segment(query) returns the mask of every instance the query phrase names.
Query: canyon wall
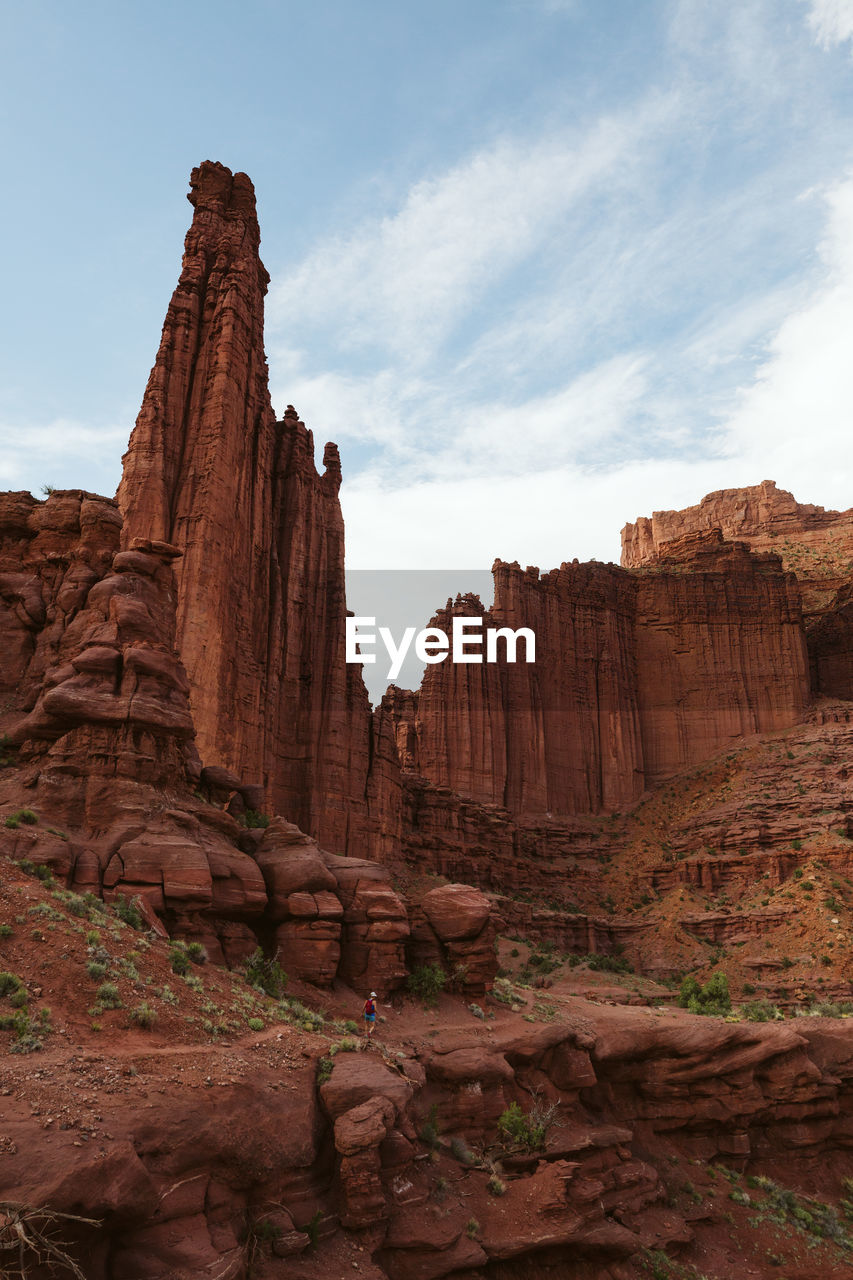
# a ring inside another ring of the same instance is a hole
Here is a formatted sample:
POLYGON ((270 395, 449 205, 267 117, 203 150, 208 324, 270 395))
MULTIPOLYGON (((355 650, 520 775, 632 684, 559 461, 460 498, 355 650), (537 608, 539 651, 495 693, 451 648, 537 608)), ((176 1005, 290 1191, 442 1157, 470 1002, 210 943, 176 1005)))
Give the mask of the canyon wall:
POLYGON ((460 597, 438 613, 431 624, 450 631, 454 615, 482 615, 484 627, 532 628, 536 637, 536 665, 523 662, 523 640, 515 663, 460 665, 447 662, 427 667, 419 695, 394 690, 384 704, 409 771, 470 801, 504 808, 514 815, 566 816, 616 810, 635 802, 649 784, 711 755, 745 735, 790 727, 802 716, 808 701, 808 675, 797 584, 773 554, 752 555, 743 543, 726 543, 716 531, 670 543, 655 572, 630 573, 611 565, 569 563, 547 574, 498 562, 495 566, 495 603, 487 612, 476 598, 460 597))
POLYGON ((797 502, 792 495, 768 480, 756 486, 712 492, 696 505, 680 511, 662 511, 625 525, 622 531, 622 565, 634 569, 657 563, 670 542, 688 535, 719 529, 724 538, 742 541, 756 551, 772 551, 780 556, 785 569, 795 573, 800 587, 810 663, 812 687, 817 694, 836 698, 853 699, 853 666, 851 636, 850 595, 853 588, 853 509, 839 512, 797 502))

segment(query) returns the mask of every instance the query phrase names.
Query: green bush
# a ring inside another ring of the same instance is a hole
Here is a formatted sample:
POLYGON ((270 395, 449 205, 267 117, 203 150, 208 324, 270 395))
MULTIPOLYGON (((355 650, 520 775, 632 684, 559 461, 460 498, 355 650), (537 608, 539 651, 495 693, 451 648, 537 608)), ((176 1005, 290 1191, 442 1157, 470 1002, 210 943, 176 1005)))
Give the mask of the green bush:
POLYGON ((530 1150, 538 1149, 544 1145, 546 1129, 544 1125, 538 1124, 531 1124, 529 1118, 525 1116, 517 1102, 512 1102, 508 1108, 502 1113, 498 1120, 498 1129, 504 1141, 530 1150))
POLYGON ((20 990, 25 990, 24 985, 20 978, 8 971, 0 971, 0 997, 16 993, 20 990))
POLYGON ((768 1022, 782 1017, 781 1010, 768 1000, 764 999, 746 1003, 742 1006, 740 1011, 744 1018, 753 1022, 768 1022))
POLYGON ((318 1085, 325 1084, 331 1077, 334 1065, 333 1058, 325 1056, 318 1059, 316 1079, 318 1085))
POLYGON ((199 965, 204 964, 207 960, 207 951, 203 944, 197 941, 193 941, 186 944, 186 953, 191 962, 199 965))
POLYGON ((22 825, 36 825, 39 820, 37 814, 29 808, 23 808, 16 811, 6 819, 5 824, 8 827, 16 828, 22 825))
POLYGON ((145 1001, 130 1011, 128 1016, 131 1022, 147 1030, 151 1029, 157 1021, 157 1012, 145 1001))
POLYGON ((433 1007, 437 1004, 438 996, 447 983, 447 974, 437 962, 416 967, 408 976, 407 985, 411 993, 423 1001, 426 1006, 433 1007))
POLYGON ((118 896, 112 905, 117 917, 137 931, 141 931, 146 927, 144 919, 139 908, 139 898, 131 900, 123 896, 118 896))
POLYGON ((0 927, 0 939, 4 939, 13 936, 14 931, 11 925, 7 924, 2 924, 0 927))
POLYGON ((258 947, 246 963, 246 979, 251 986, 259 988, 274 999, 281 999, 286 989, 288 977, 278 961, 277 955, 269 958, 264 956, 262 949, 258 947))
POLYGON ((170 946, 169 954, 172 972, 179 976, 186 975, 190 969, 190 960, 182 944, 175 943, 170 946))
POLYGON ((87 963, 87 971, 90 977, 96 981, 101 981, 106 975, 108 971, 108 965, 100 961, 92 960, 87 963))
POLYGON ((702 987, 692 975, 686 975, 682 982, 679 994, 678 1004, 692 1013, 710 1016, 724 1016, 731 1012, 731 1001, 726 974, 718 970, 702 987))
POLYGON ((256 1032, 263 1030, 265 1025, 263 1019, 252 1016, 247 1021, 247 1025, 249 1029, 256 1032))
POLYGON ((105 982, 97 990, 97 999, 101 1006, 106 1009, 116 1009, 121 1007, 122 1003, 116 984, 109 982, 105 982))
POLYGON ((270 824, 271 820, 270 816, 262 812, 248 809, 243 813, 238 820, 241 825, 249 829, 266 829, 270 824))

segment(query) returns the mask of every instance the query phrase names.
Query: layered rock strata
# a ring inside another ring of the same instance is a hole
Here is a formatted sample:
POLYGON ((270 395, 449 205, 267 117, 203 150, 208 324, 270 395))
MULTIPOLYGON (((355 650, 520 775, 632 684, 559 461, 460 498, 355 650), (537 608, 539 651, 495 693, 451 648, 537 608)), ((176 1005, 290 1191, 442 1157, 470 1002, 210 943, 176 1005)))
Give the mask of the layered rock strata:
POLYGON ((554 817, 610 811, 634 803, 646 787, 746 735, 789 727, 802 716, 808 701, 808 677, 799 598, 793 575, 785 574, 776 555, 752 555, 743 544, 724 543, 718 531, 669 544, 657 571, 634 575, 613 566, 566 564, 546 575, 498 562, 495 567, 495 604, 488 612, 475 597, 460 597, 437 614, 431 624, 449 633, 455 616, 481 616, 485 627, 534 630, 537 660, 464 665, 447 662, 427 667, 419 694, 391 690, 382 705, 410 773, 476 804, 503 808, 515 817, 532 814, 554 817))
POLYGON ((399 832, 395 762, 384 743, 374 743, 370 708, 359 669, 344 662, 344 540, 338 492, 342 476, 337 447, 326 445, 322 475, 315 470, 313 437, 291 405, 278 423, 270 403, 263 339, 263 302, 269 278, 258 255, 260 238, 252 184, 246 176, 207 161, 192 172, 190 198, 195 213, 186 239, 182 273, 167 312, 161 342, 125 460, 118 501, 124 519, 123 546, 140 537, 164 540, 179 547, 177 643, 190 683, 190 699, 201 756, 263 786, 268 809, 283 814, 332 849, 357 855, 378 851, 399 832), (368 779, 373 758, 381 762, 376 779, 368 779))
MULTIPOLYGON (((732 1224, 733 1197, 711 1195, 717 1177, 764 1173, 788 1188, 825 1193, 850 1171, 852 1062, 845 1024, 758 1026, 570 1001, 558 1020, 539 1025, 504 1018, 488 1029, 448 1026, 412 1052, 399 1051, 389 1063, 376 1055, 339 1051, 326 1081, 315 1087, 317 1045, 246 1046, 207 1058, 164 1084, 149 1056, 140 1055, 134 1088, 105 1054, 72 1060, 66 1072, 69 1094, 86 1068, 104 1086, 98 1109, 108 1136, 84 1144, 73 1129, 45 1136, 42 1116, 21 1098, 8 1099, 0 1190, 5 1198, 98 1218, 99 1227, 78 1227, 74 1247, 92 1280, 122 1274, 157 1280, 179 1275, 198 1280, 225 1265, 238 1278, 263 1259, 245 1225, 268 1218, 279 1230, 267 1232, 269 1267, 306 1249, 310 1232, 320 1240, 318 1257, 342 1265, 337 1225, 359 1232, 358 1268, 394 1280, 488 1273, 517 1277, 552 1273, 592 1280, 643 1275, 644 1249, 686 1247, 712 1218, 732 1224), (542 1145, 532 1150, 502 1141, 497 1121, 512 1103, 526 1116, 536 1099, 552 1113, 542 1145), (474 1145, 490 1152, 504 1194, 489 1193, 490 1168, 463 1163, 461 1154, 474 1145), (685 1170, 709 1195, 699 1214, 696 1195, 679 1192, 685 1170)), ((823 1254, 810 1258, 811 1274, 822 1273, 823 1254)))
POLYGON ((710 493, 695 506, 678 511, 662 511, 625 525, 622 531, 622 565, 633 569, 658 563, 665 554, 666 545, 685 536, 719 529, 725 538, 743 541, 755 551, 772 551, 779 555, 785 568, 795 573, 800 584, 814 691, 830 697, 853 698, 853 668, 851 664, 850 596, 853 589, 853 509, 837 513, 812 504, 798 503, 791 494, 768 480, 759 485, 710 493))

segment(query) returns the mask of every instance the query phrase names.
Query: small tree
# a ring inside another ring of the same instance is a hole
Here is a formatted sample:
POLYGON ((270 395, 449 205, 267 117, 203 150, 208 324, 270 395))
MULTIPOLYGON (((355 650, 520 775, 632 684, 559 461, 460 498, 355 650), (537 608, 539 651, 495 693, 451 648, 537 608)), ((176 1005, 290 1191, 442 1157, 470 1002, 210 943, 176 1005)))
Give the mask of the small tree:
POLYGON ((678 1003, 680 1007, 688 1009, 691 1013, 709 1016, 724 1016, 731 1012, 731 1001, 727 977, 722 971, 716 971, 702 987, 692 975, 686 975, 681 984, 678 1003))

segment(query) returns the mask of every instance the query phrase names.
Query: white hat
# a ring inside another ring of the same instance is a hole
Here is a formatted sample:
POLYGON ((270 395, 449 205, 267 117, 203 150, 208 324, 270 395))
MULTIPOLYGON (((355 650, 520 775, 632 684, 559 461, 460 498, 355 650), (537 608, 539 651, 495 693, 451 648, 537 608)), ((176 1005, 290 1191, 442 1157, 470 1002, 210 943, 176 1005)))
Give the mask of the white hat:
POLYGON ((377 994, 375 991, 371 991, 370 994, 370 998, 377 998, 377 994))

